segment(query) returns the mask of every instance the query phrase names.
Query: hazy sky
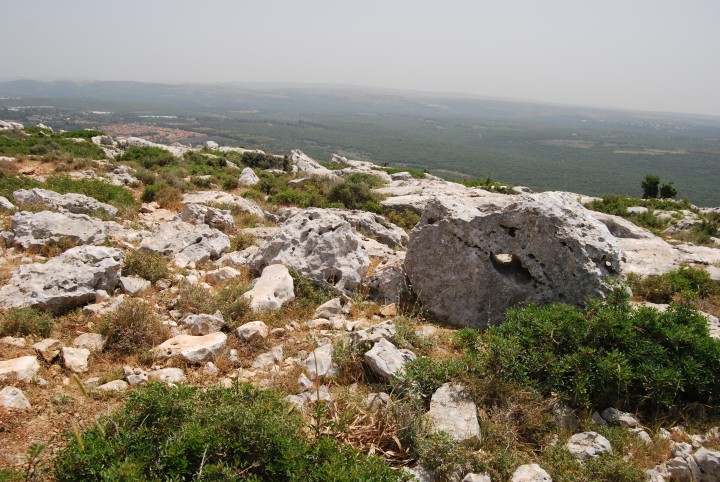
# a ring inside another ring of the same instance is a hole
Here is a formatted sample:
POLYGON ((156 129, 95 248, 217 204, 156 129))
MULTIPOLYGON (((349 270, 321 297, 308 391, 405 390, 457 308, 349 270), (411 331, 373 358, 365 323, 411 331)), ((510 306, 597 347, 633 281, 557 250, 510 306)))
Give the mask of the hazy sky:
POLYGON ((720 0, 578 0, 414 1, 218 0, 100 0, 0 0, 0 30, 4 42, 0 54, 0 77, 54 77, 111 80, 221 82, 225 81, 331 83, 445 92, 463 92, 500 97, 585 105, 720 115, 720 0))

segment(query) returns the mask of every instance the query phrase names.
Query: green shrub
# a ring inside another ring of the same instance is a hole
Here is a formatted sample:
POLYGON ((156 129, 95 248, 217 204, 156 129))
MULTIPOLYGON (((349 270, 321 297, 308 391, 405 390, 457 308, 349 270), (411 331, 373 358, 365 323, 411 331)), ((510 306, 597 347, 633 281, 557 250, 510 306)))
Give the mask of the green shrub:
POLYGON ((442 384, 454 381, 465 371, 465 363, 455 360, 441 360, 431 357, 422 356, 405 364, 403 372, 399 378, 399 384, 408 388, 419 394, 427 404, 433 394, 442 384))
POLYGON ((611 295, 611 301, 590 303, 585 311, 564 304, 552 304, 541 307, 535 306, 509 310, 505 322, 477 338, 468 354, 468 362, 476 371, 533 388, 545 395, 556 394, 572 406, 599 409, 611 406, 633 411, 644 410, 663 412, 673 411, 691 403, 714 405, 720 400, 720 386, 713 379, 720 367, 720 342, 709 337, 706 319, 686 306, 673 305, 664 313, 648 308, 633 309, 619 289, 611 295))
POLYGON ((81 138, 89 140, 93 137, 107 135, 103 131, 91 129, 84 129, 80 130, 75 130, 69 131, 53 134, 53 137, 62 138, 81 138))
MULTIPOLYGON (((39 129, 34 127, 25 128, 26 135, 4 131, 0 138, 0 155, 16 156, 21 155, 34 155, 47 156, 53 158, 71 157, 97 159, 105 159, 105 154, 102 148, 90 142, 77 142, 69 138, 68 133, 53 133, 48 130, 39 129)), ((84 137, 81 131, 72 131, 79 137, 84 137)))
POLYGON ((3 315, 0 327, 0 336, 19 336, 36 335, 45 338, 49 336, 54 325, 54 319, 50 313, 37 310, 33 308, 11 308, 3 315))
POLYGON ((400 211, 392 209, 384 209, 382 213, 389 221, 406 230, 412 230, 419 221, 421 216, 413 210, 407 209, 400 211))
POLYGON ((135 146, 127 149, 122 155, 115 159, 120 162, 135 162, 149 169, 155 167, 170 165, 177 162, 175 156, 171 153, 163 148, 152 146, 135 146))
POLYGON ((121 186, 115 186, 99 179, 74 179, 67 176, 63 175, 61 176, 51 176, 47 178, 44 187, 62 194, 71 193, 77 193, 86 195, 94 198, 101 202, 108 203, 120 207, 130 207, 134 205, 135 201, 131 191, 121 186))
POLYGON ((143 250, 136 250, 126 256, 123 271, 123 275, 133 275, 141 277, 154 283, 160 279, 170 277, 169 263, 167 258, 159 253, 143 250))
POLYGON ((712 279, 706 270, 689 267, 682 267, 676 270, 659 275, 652 275, 645 277, 634 274, 628 275, 628 283, 634 294, 652 303, 669 303, 677 299, 685 300, 704 299, 714 295, 720 295, 720 283, 712 279))
POLYGON ((164 341, 168 338, 169 332, 148 302, 138 298, 127 298, 115 310, 103 316, 100 323, 100 332, 107 337, 106 350, 122 354, 136 354, 151 348, 164 341))
POLYGON ((326 302, 335 297, 335 294, 329 286, 319 286, 300 274, 291 268, 290 274, 293 279, 294 284, 295 302, 303 307, 316 307, 326 302))
POLYGON ((221 312, 229 328, 234 329, 245 321, 245 316, 251 314, 250 305, 250 300, 242 295, 250 290, 250 286, 242 280, 229 283, 217 291, 212 297, 213 308, 221 312))
POLYGON ((228 389, 218 388, 201 389, 184 385, 172 388, 153 382, 145 388, 131 393, 123 409, 111 419, 105 420, 79 437, 67 436, 67 446, 57 456, 55 477, 59 481, 131 480, 282 481, 400 481, 403 475, 393 471, 379 458, 362 455, 326 436, 310 440, 303 428, 304 422, 297 413, 289 411, 286 403, 273 391, 262 391, 247 385, 239 385, 228 389))
POLYGON ((280 169, 284 171, 290 171, 290 161, 288 156, 279 157, 277 156, 253 152, 244 152, 240 158, 240 162, 244 165, 252 168, 263 169, 280 169))
POLYGON ((378 204, 382 197, 371 190, 382 185, 382 181, 376 176, 365 174, 356 173, 347 177, 341 182, 332 186, 327 196, 329 203, 338 203, 348 209, 359 209, 368 210, 372 212, 382 212, 382 207, 378 204))
POLYGON ((141 196, 141 200, 144 202, 157 202, 162 208, 174 207, 173 205, 182 201, 182 191, 175 187, 169 185, 163 182, 150 185, 145 187, 141 196))

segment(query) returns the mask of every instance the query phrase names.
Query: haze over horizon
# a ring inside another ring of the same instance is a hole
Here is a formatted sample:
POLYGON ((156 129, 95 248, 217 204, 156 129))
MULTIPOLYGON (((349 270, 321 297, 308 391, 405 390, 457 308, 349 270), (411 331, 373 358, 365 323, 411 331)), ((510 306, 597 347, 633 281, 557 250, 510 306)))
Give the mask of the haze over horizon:
POLYGON ((696 0, 686 2, 638 0, 630 4, 617 0, 593 3, 558 0, 542 3, 525 0, 513 2, 381 2, 372 0, 355 5, 326 1, 297 2, 283 1, 272 2, 219 0, 200 4, 186 0, 126 1, 120 4, 79 0, 24 2, 10 0, 3 5, 0 26, 6 37, 19 40, 0 52, 1 78, 54 78, 140 81, 145 82, 216 82, 334 84, 445 93, 461 93, 517 100, 610 108, 702 114, 720 116, 720 96, 715 85, 720 76, 720 33, 715 24, 720 15, 720 2, 696 0))

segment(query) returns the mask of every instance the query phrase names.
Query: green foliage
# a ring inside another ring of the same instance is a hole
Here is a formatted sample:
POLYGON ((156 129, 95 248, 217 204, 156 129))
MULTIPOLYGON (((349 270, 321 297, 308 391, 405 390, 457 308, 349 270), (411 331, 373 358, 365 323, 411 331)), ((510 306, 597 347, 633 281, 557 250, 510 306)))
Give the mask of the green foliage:
POLYGON ((409 362, 404 366, 404 370, 399 379, 399 383, 403 386, 408 387, 417 393, 428 403, 431 396, 440 386, 451 381, 455 381, 465 371, 465 363, 455 360, 441 360, 431 357, 420 357, 409 362))
POLYGON ((157 202, 162 208, 172 207, 174 203, 179 203, 182 199, 182 190, 163 182, 146 186, 143 191, 140 199, 144 202, 157 202))
POLYGON ((378 213, 382 212, 382 207, 378 204, 382 197, 371 190, 382 185, 382 181, 378 177, 367 174, 356 173, 348 176, 341 182, 332 186, 327 196, 330 203, 338 203, 348 209, 360 209, 378 213))
POLYGON ((593 210, 619 216, 633 218, 628 216, 627 208, 633 206, 639 206, 646 207, 651 210, 665 210, 672 211, 689 210, 693 206, 686 200, 658 199, 642 199, 618 195, 606 195, 600 199, 591 202, 588 207, 593 210))
POLYGON ((285 171, 290 171, 290 161, 288 155, 280 157, 256 152, 246 152, 241 155, 239 161, 244 165, 256 169, 279 169, 285 171))
POLYGON ((400 211, 388 208, 383 210, 383 214, 389 221, 406 230, 411 230, 419 222, 421 215, 412 210, 408 209, 400 211))
POLYGON ((149 303, 139 298, 127 298, 115 310, 103 316, 100 323, 100 332, 108 338, 104 349, 112 352, 122 354, 136 354, 151 348, 167 339, 168 331, 149 303))
POLYGON ((589 408, 620 407, 632 411, 647 409, 662 412, 672 411, 690 403, 716 404, 720 396, 720 387, 713 378, 720 366, 720 342, 709 337, 706 319, 686 306, 672 305, 664 314, 649 308, 633 309, 619 289, 607 302, 593 302, 583 311, 568 305, 552 304, 541 307, 535 306, 509 310, 506 322, 489 330, 468 349, 468 363, 478 370, 503 379, 531 387, 546 395, 556 394, 572 405, 589 408))
POLYGON ((653 198, 657 198, 659 193, 659 187, 660 179, 658 176, 649 174, 641 181, 641 186, 643 190, 643 199, 653 198))
POLYGON ((135 202, 131 191, 121 186, 115 186, 99 179, 74 179, 67 176, 63 175, 61 176, 52 176, 48 177, 43 187, 47 189, 55 191, 61 194, 72 193, 77 193, 86 195, 94 198, 99 201, 111 204, 120 207, 129 207, 134 206, 135 202))
POLYGON ((45 338, 49 336, 54 325, 54 317, 49 313, 37 310, 33 308, 10 308, 2 317, 2 321, 0 325, 0 336, 22 336, 35 335, 45 338))
POLYGON ((93 137, 107 135, 103 131, 91 129, 83 129, 81 130, 75 130, 58 133, 53 135, 54 137, 61 138, 80 138, 84 139, 89 140, 93 137))
POLYGON ((660 275, 652 275, 645 277, 634 274, 628 275, 628 283, 634 294, 652 303, 669 303, 673 301, 686 300, 705 299, 714 295, 720 295, 720 283, 712 279, 706 270, 689 267, 683 267, 660 275))
POLYGON ((335 295, 329 286, 318 285, 291 268, 290 274, 293 279, 295 298, 295 302, 304 307, 316 307, 332 299, 335 295))
POLYGON ((123 271, 123 275, 133 275, 141 277, 154 283, 160 279, 170 277, 170 272, 168 259, 160 253, 144 250, 136 250, 126 256, 123 271))
POLYGON ((165 149, 153 146, 135 146, 129 148, 121 155, 115 159, 120 162, 135 162, 148 169, 155 167, 168 165, 178 162, 174 155, 165 149))
MULTIPOLYGON (((0 138, 0 155, 14 156, 23 155, 29 155, 46 156, 50 158, 61 158, 66 156, 95 159, 105 159, 105 154, 102 148, 90 142, 77 142, 69 138, 68 133, 53 133, 49 131, 36 128, 26 128, 24 133, 29 135, 24 135, 19 132, 10 132, 4 131, 0 138)), ((72 131, 76 134, 82 133, 85 131, 72 131)), ((83 135, 77 135, 79 137, 88 138, 83 135)))
POLYGON ((667 183, 660 186, 659 193, 659 197, 665 199, 673 198, 677 195, 677 191, 672 182, 671 183, 667 183))
POLYGON ((311 440, 303 430, 303 420, 294 412, 289 412, 286 403, 273 391, 262 391, 247 385, 239 385, 228 389, 218 388, 203 389, 182 385, 171 389, 163 384, 151 383, 145 388, 131 393, 123 410, 97 427, 82 433, 80 441, 68 436, 68 446, 60 452, 56 462, 56 478, 59 482, 81 480, 87 481, 104 480, 201 480, 226 481, 235 480, 266 481, 401 481, 403 476, 393 471, 380 459, 363 455, 326 437, 311 440))
POLYGON ((243 296, 251 287, 241 280, 229 283, 213 294, 212 299, 213 308, 221 312, 229 328, 233 329, 240 325, 246 315, 251 314, 250 305, 250 300, 243 296))

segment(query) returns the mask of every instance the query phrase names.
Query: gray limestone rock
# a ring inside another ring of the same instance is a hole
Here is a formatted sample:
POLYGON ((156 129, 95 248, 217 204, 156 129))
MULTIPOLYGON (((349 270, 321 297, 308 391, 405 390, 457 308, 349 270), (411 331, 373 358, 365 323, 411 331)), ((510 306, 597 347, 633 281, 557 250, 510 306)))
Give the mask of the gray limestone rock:
POLYGON ((252 259, 252 266, 257 272, 272 264, 281 264, 294 269, 317 284, 329 284, 341 291, 352 291, 359 287, 362 277, 371 262, 363 247, 361 239, 347 221, 322 209, 309 209, 296 214, 286 221, 263 248, 252 259))
POLYGON ((116 217, 118 213, 118 209, 108 204, 100 202, 91 197, 76 193, 60 194, 56 192, 44 189, 36 188, 26 190, 18 190, 13 193, 13 197, 16 202, 31 205, 43 205, 55 210, 79 214, 87 214, 92 215, 99 212, 112 218, 116 217))
POLYGON ((36 378, 39 370, 40 366, 35 356, 25 356, 8 360, 0 360, 0 381, 20 381, 29 382, 36 378))
POLYGON ((189 203, 185 205, 180 217, 184 221, 195 224, 205 224, 211 227, 225 232, 234 231, 236 228, 234 218, 229 210, 220 209, 200 204, 195 204, 189 203))
POLYGON ((577 459, 581 461, 600 456, 604 453, 608 453, 612 452, 612 448, 610 442, 603 436, 595 432, 581 432, 573 435, 567 442, 566 447, 571 454, 577 459))
POLYGON ((178 358, 187 362, 196 364, 212 360, 225 347, 228 336, 221 332, 216 332, 203 336, 181 335, 176 336, 164 342, 151 350, 159 359, 178 358))
POLYGON ((31 405, 28 399, 25 395, 19 388, 7 386, 0 390, 0 406, 7 409, 30 409, 31 405))
POLYGON ((455 441, 459 443, 480 437, 480 427, 477 415, 477 408, 466 388, 459 384, 445 383, 432 396, 427 417, 431 420, 434 430, 438 432, 446 432, 455 441))
POLYGON ((187 267, 191 262, 202 262, 218 258, 230 248, 230 241, 228 237, 218 230, 204 225, 193 225, 182 221, 176 220, 161 225, 157 232, 151 236, 144 239, 138 248, 173 256, 175 265, 181 268, 187 267))
POLYGON ((20 266, 13 275, 9 284, 0 289, 0 305, 7 307, 32 307, 57 312, 61 312, 94 301, 97 289, 112 292, 117 285, 123 262, 123 254, 119 249, 94 246, 79 246, 68 250, 42 264, 36 263, 20 266))
POLYGON ((250 167, 245 167, 242 171, 239 177, 238 181, 238 185, 241 187, 253 186, 260 182, 260 179, 250 167))
POLYGON ((276 310, 295 299, 294 288, 294 282, 287 268, 280 264, 272 264, 265 267, 251 290, 243 294, 243 297, 250 300, 250 308, 254 311, 261 311, 276 310))
POLYGON ((517 201, 505 206, 487 205, 480 209, 469 206, 455 198, 437 198, 429 203, 419 224, 412 230, 404 267, 415 292, 427 310, 442 321, 456 326, 487 327, 501 322, 507 309, 514 306, 532 302, 544 303, 558 301, 579 305, 592 297, 600 297, 610 290, 606 279, 620 272, 620 250, 614 238, 603 224, 595 219, 575 200, 562 194, 551 192, 513 197, 517 201))
POLYGON ((89 363, 88 359, 90 355, 90 350, 84 348, 62 347, 62 356, 65 367, 75 373, 80 373, 87 372, 89 363))
POLYGON ((510 482, 552 482, 552 479, 548 473, 537 464, 528 464, 520 466, 516 469, 511 478, 510 482))
POLYGON ((374 373, 383 379, 388 380, 395 378, 407 362, 415 359, 416 355, 411 351, 404 349, 399 349, 390 342, 385 339, 380 339, 373 347, 373 348, 364 354, 364 360, 374 373))
POLYGON ((25 249, 38 249, 52 242, 57 243, 64 239, 75 245, 100 244, 104 242, 106 237, 106 229, 102 221, 83 214, 59 213, 50 211, 32 212, 21 211, 14 214, 11 220, 13 234, 9 240, 9 244, 18 245, 25 249))

